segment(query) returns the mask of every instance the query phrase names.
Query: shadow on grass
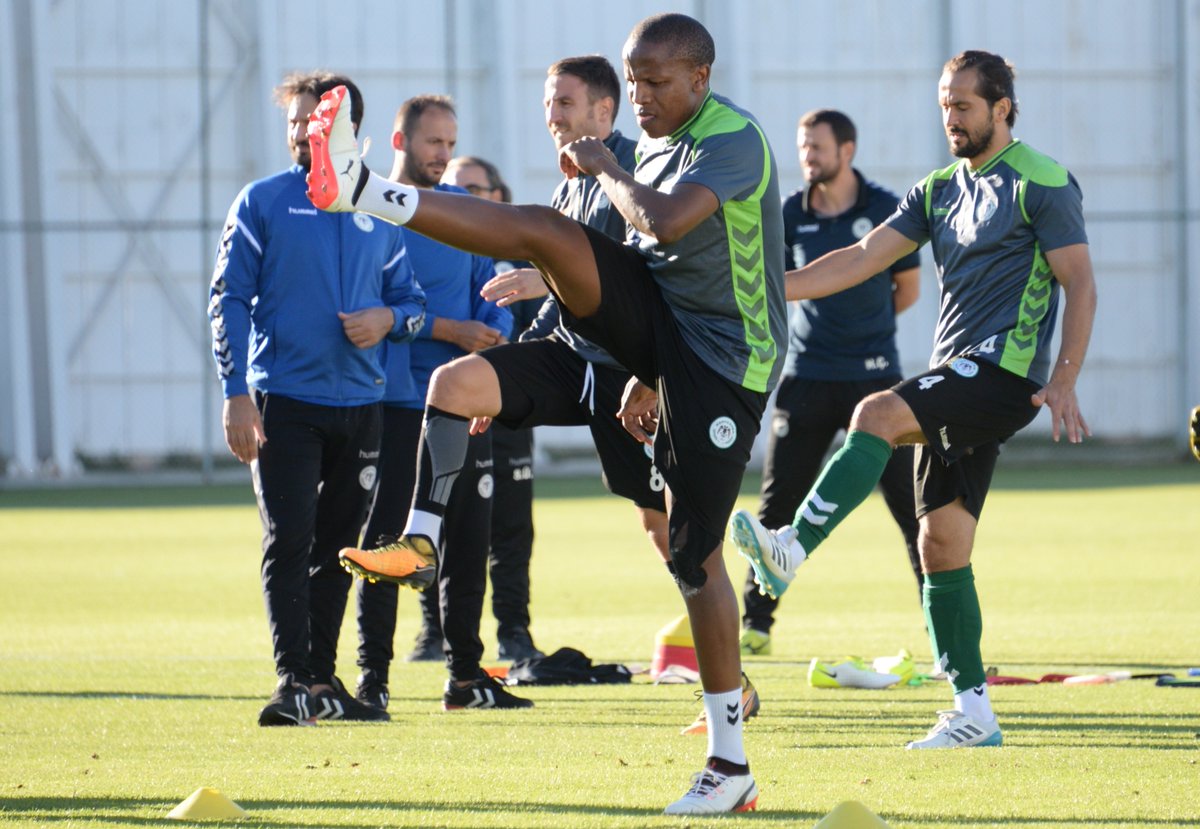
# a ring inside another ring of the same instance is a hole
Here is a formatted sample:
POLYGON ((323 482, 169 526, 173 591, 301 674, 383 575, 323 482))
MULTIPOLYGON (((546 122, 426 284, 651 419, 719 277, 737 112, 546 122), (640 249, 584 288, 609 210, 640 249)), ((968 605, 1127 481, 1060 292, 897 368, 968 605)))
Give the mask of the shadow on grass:
MULTIPOLYGON (((519 817, 559 818, 565 826, 600 816, 623 817, 640 821, 670 823, 679 819, 662 816, 660 809, 623 806, 595 806, 564 802, 526 803, 475 800, 462 802, 327 800, 302 801, 264 800, 238 800, 250 817, 237 822, 239 826, 287 826, 296 829, 315 829, 332 825, 328 821, 299 822, 292 818, 275 817, 272 812, 294 813, 298 810, 343 811, 346 817, 332 826, 361 826, 422 827, 430 825, 431 812, 511 816, 512 823, 491 825, 521 829, 528 824, 519 817), (370 809, 371 815, 357 814, 370 809)), ((157 798, 46 798, 32 797, 0 797, 0 817, 33 821, 46 825, 80 820, 83 811, 90 822, 171 826, 211 826, 211 821, 166 821, 165 814, 176 804, 157 798), (146 811, 161 812, 162 816, 145 816, 146 811)), ((1142 825, 1147 826, 1200 826, 1200 820, 1144 817, 1048 817, 1042 812, 1000 817, 990 814, 951 814, 943 811, 934 816, 889 812, 879 815, 888 822, 913 826, 980 825, 1013 825, 1045 827, 1142 825)), ((764 820, 793 822, 802 826, 811 825, 825 816, 821 810, 766 810, 738 817, 740 821, 764 820)))
POLYGON ((75 691, 29 690, 11 690, 9 691, 0 691, 0 697, 51 698, 76 699, 81 700, 96 699, 156 700, 185 701, 212 700, 265 700, 265 695, 200 694, 190 693, 156 693, 150 692, 93 690, 75 691))

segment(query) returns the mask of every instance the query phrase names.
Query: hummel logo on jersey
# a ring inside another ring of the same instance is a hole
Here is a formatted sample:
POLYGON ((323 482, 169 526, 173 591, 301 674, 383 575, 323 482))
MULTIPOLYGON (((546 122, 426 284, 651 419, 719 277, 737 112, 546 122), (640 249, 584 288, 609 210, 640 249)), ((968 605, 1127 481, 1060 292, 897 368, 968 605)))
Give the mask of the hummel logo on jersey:
POLYGON ((730 725, 736 725, 739 719, 741 711, 741 702, 737 702, 726 705, 727 715, 727 723, 730 725))
POLYGON ((814 233, 820 230, 820 224, 809 224, 807 225, 797 225, 793 228, 796 233, 814 233))
POLYGON ((318 215, 319 211, 315 208, 298 208, 290 206, 287 208, 290 215, 311 215, 313 216, 318 215))
POLYGON ((405 206, 406 193, 390 189, 383 194, 385 201, 396 204, 401 207, 405 206))
POLYGON ((837 509, 838 504, 824 501, 817 492, 813 492, 803 505, 802 512, 804 519, 814 526, 823 526, 837 509))

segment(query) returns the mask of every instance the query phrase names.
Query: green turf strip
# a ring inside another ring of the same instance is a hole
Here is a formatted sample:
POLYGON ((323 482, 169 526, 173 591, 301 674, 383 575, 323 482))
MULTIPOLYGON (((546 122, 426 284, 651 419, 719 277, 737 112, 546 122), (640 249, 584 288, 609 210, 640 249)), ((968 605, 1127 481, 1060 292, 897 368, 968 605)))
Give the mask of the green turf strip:
MULTIPOLYGON (((164 814, 199 786, 217 787, 250 812, 249 826, 645 827, 729 825, 729 821, 665 818, 658 812, 682 793, 704 755, 704 739, 677 734, 698 712, 691 685, 532 689, 533 711, 441 713, 438 704, 444 672, 439 665, 398 663, 393 672, 391 724, 260 730, 255 717, 274 683, 258 574, 258 517, 246 491, 179 493, 113 494, 48 492, 0 494, 0 752, 0 826, 173 827, 164 814)), ((877 691, 811 689, 804 678, 808 659, 912 651, 927 669, 929 657, 920 609, 897 531, 874 495, 803 568, 784 601, 770 656, 745 663, 763 698, 762 713, 747 726, 748 753, 762 793, 754 826, 811 826, 841 801, 859 799, 894 827, 983 826, 1200 826, 1200 692, 1135 681, 1096 686, 1035 685, 992 688, 1005 736, 1005 748, 931 753, 904 752, 903 743, 923 734, 950 697, 942 685, 877 691)), ((1200 466, 1140 471, 1097 469, 1068 473, 1005 472, 989 499, 973 560, 984 616, 983 659, 1008 675, 1186 668, 1200 663, 1200 466)), ((644 539, 631 506, 580 483, 581 497, 539 498, 533 575, 535 639, 545 649, 573 645, 600 661, 650 663, 656 631, 682 611, 682 603, 644 539)), ((405 653, 418 624, 415 596, 404 591, 396 650, 405 653)), ((341 676, 352 685, 355 635, 351 615, 343 632, 341 676)), ((495 655, 494 621, 483 625, 488 658, 495 655)), ((730 553, 736 583, 745 570, 730 553)))

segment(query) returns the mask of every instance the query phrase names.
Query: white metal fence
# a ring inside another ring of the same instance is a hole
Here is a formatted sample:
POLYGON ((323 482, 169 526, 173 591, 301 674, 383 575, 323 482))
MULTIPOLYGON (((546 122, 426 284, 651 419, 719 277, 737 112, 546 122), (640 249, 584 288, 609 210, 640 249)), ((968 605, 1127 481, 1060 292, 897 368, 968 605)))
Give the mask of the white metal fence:
MULTIPOLYGON (((545 201, 559 176, 540 112, 545 66, 565 55, 600 52, 619 66, 620 46, 633 23, 654 9, 634 0, 613 0, 596 7, 536 0, 367 0, 345 3, 308 0, 7 0, 0 4, 0 94, 7 103, 5 162, 0 168, 0 478, 69 477, 85 467, 211 464, 225 459, 204 308, 217 232, 229 203, 244 183, 287 166, 283 114, 271 104, 270 89, 289 70, 323 66, 351 74, 367 99, 363 132, 376 138, 375 164, 384 166, 392 116, 400 101, 419 92, 450 92, 459 101, 460 151, 497 161, 521 201, 545 201)), ((935 83, 944 59, 966 47, 996 50, 1017 65, 1018 136, 1069 166, 1082 185, 1101 297, 1096 332, 1079 393, 1096 435, 1110 442, 1180 442, 1185 411, 1200 400, 1196 342, 1200 341, 1200 158, 1200 0, 1014 0, 1001 6, 943 0, 816 2, 812 0, 694 0, 673 5, 707 23, 718 44, 713 87, 758 115, 777 153, 785 191, 801 184, 794 142, 797 115, 820 105, 846 110, 860 127, 857 167, 899 193, 948 159, 936 104, 935 83)), ((924 366, 936 314, 935 287, 927 256, 922 299, 901 321, 900 340, 906 374, 924 366)), ((587 443, 579 433, 541 435, 544 449, 587 443)), ((628 134, 636 133, 626 105, 617 122, 628 134)))

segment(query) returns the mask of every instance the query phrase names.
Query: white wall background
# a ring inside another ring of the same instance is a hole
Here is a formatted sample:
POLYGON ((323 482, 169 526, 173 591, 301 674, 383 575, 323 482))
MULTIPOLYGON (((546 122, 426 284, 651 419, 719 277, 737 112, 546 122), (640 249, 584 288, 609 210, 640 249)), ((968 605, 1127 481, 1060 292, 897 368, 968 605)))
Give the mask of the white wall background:
MULTIPOLYGON (((367 101, 363 134, 375 136, 374 163, 388 167, 391 117, 402 99, 421 92, 450 92, 459 102, 460 152, 490 157, 503 169, 519 201, 544 201, 558 179, 551 144, 540 119, 544 67, 565 55, 600 52, 619 66, 620 46, 633 23, 665 8, 693 14, 708 26, 718 43, 713 87, 758 115, 777 153, 785 192, 801 184, 793 137, 798 114, 820 105, 844 109, 859 126, 858 167, 898 193, 947 160, 934 89, 943 60, 966 47, 998 51, 1017 66, 1018 136, 1067 165, 1081 181, 1101 299, 1095 335, 1079 391, 1097 437, 1116 443, 1181 440, 1186 410, 1200 401, 1200 204, 1200 0, 1014 0, 1002 5, 944 0, 696 0, 658 7, 631 0, 611 0, 596 8, 544 0, 291 0, 3 0, 0 4, 0 93, 7 104, 8 146, 0 177, 0 476, 53 478, 106 460, 151 465, 173 457, 224 459, 218 385, 211 363, 204 309, 217 234, 228 205, 244 183, 287 166, 283 114, 271 103, 270 90, 287 70, 328 67, 354 76, 367 101)), ((900 322, 905 373, 924 367, 936 314, 936 287, 927 256, 922 299, 900 322)), ((546 433, 543 446, 587 440, 546 433)), ((626 105, 617 125, 635 135, 626 105)), ((1045 415, 1032 430, 1049 430, 1045 415)))

